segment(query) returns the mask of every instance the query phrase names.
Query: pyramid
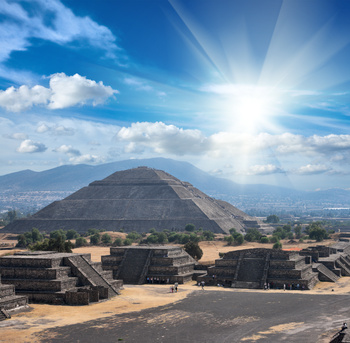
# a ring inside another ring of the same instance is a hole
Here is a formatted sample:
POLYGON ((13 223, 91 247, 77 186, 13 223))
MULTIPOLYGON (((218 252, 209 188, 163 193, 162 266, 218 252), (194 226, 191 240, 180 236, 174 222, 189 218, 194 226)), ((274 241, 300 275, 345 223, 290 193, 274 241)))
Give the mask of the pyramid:
POLYGON ((35 227, 42 231, 48 232, 60 229, 68 230, 73 229, 80 233, 84 233, 91 228, 101 229, 111 231, 118 231, 122 229, 126 232, 148 232, 152 227, 159 231, 164 229, 173 230, 183 230, 188 223, 192 223, 197 227, 217 233, 228 233, 231 228, 235 228, 239 232, 243 232, 249 227, 259 227, 258 221, 228 203, 211 198, 187 182, 183 182, 166 172, 146 167, 136 168, 117 172, 100 181, 95 181, 60 201, 55 201, 32 216, 28 218, 18 220, 5 227, 1 232, 12 232, 19 233, 28 231, 35 227))

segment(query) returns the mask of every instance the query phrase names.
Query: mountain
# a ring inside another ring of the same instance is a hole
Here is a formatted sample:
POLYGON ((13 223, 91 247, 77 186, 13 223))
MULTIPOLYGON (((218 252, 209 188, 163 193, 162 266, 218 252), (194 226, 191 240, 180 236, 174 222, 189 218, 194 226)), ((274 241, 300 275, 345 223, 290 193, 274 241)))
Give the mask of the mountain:
POLYGON ((242 210, 254 215, 262 215, 285 212, 292 213, 296 211, 321 210, 325 207, 350 207, 350 191, 341 189, 334 189, 316 192, 306 192, 275 186, 260 184, 241 185, 226 179, 215 177, 186 162, 163 158, 154 158, 150 159, 139 159, 121 161, 94 166, 88 165, 66 165, 40 172, 27 170, 0 176, 0 210, 15 208, 30 210, 42 208, 53 201, 61 199, 96 180, 100 180, 115 172, 142 166, 163 170, 181 180, 186 181, 210 196, 219 199, 227 201, 242 210))
POLYGON ((42 191, 74 191, 96 180, 100 180, 117 171, 143 166, 163 170, 173 175, 177 178, 191 183, 196 187, 210 194, 216 193, 220 193, 224 190, 229 193, 241 193, 245 194, 254 193, 265 193, 267 187, 271 193, 294 192, 288 189, 274 186, 260 185, 240 185, 229 180, 215 177, 203 171, 189 163, 163 158, 152 158, 154 159, 127 160, 94 166, 81 164, 79 165, 66 165, 40 172, 36 172, 27 170, 0 176, 0 192, 19 192, 42 191))

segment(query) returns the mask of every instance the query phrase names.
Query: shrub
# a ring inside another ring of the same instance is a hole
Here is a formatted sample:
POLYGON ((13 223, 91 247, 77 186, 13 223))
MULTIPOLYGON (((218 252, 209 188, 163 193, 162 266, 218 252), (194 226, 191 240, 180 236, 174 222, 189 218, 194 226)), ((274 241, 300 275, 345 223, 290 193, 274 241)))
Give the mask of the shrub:
POLYGON ((203 234, 204 240, 209 241, 210 241, 214 240, 215 236, 213 232, 207 230, 203 232, 203 234))
POLYGON ((190 223, 185 226, 185 231, 192 232, 196 231, 195 230, 195 225, 190 223))
POLYGON ((277 242, 273 245, 273 249, 282 249, 282 243, 278 241, 279 242, 277 242))
POLYGON ((89 230, 88 228, 87 235, 90 236, 91 236, 95 234, 99 233, 99 230, 98 230, 94 228, 90 228, 89 230))
POLYGON ((76 247, 87 246, 88 244, 85 238, 81 237, 78 237, 76 240, 75 245, 76 247))
POLYGON ((265 244, 268 243, 269 243, 269 238, 265 236, 263 237, 261 237, 260 242, 261 243, 265 244))
POLYGON ((244 237, 245 240, 250 242, 255 241, 260 241, 260 239, 262 235, 257 229, 253 228, 254 229, 249 229, 244 237))
POLYGON ((237 232, 235 228, 231 228, 229 231, 232 236, 236 233, 237 233, 237 232))
POLYGON ((270 215, 266 218, 266 222, 269 223, 278 223, 280 219, 279 218, 277 215, 270 215))
POLYGON ((132 241, 129 239, 125 239, 123 243, 125 246, 128 246, 132 245, 132 241))
POLYGON ((279 242, 279 237, 274 234, 274 235, 269 238, 270 243, 274 243, 279 242))
POLYGON ((239 245, 243 244, 243 243, 245 239, 245 237, 241 234, 239 233, 235 235, 234 240, 235 244, 239 245))
POLYGON ((113 243, 113 246, 122 246, 123 244, 123 240, 119 237, 117 237, 113 243))
POLYGON ((224 239, 227 243, 228 245, 232 245, 234 242, 234 238, 231 234, 230 236, 225 236, 224 239))
POLYGON ((133 242, 138 241, 143 237, 138 233, 136 232, 130 232, 127 236, 126 238, 132 240, 133 242))
POLYGON ((200 260, 203 255, 203 251, 202 250, 199 246, 198 243, 193 242, 189 242, 184 245, 184 250, 191 256, 198 261, 199 260, 200 260))
POLYGON ((90 237, 90 244, 93 245, 98 245, 100 243, 101 239, 101 237, 99 233, 98 232, 96 233, 90 237))
POLYGON ((110 244, 112 243, 112 239, 110 235, 106 233, 104 233, 101 238, 102 243, 108 245, 106 244, 110 244))
POLYGON ((74 239, 79 237, 79 235, 75 230, 71 229, 67 231, 66 234, 67 239, 74 239))

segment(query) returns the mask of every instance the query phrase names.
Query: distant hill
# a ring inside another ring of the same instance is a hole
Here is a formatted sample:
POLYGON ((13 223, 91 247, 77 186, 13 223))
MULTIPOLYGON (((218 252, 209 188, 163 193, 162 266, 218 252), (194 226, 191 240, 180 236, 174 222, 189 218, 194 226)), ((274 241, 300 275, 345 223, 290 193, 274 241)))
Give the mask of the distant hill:
POLYGON ((27 170, 0 176, 0 192, 56 191, 74 191, 96 180, 100 180, 117 171, 134 168, 140 166, 145 166, 162 170, 167 172, 182 180, 189 182, 198 188, 210 194, 217 193, 240 193, 244 194, 255 193, 266 193, 267 189, 270 193, 286 193, 295 192, 289 189, 274 186, 262 185, 240 185, 229 180, 212 176, 189 163, 163 158, 154 158, 152 159, 138 159, 116 162, 94 166, 82 164, 78 165, 66 165, 40 172, 36 172, 27 170))
POLYGON ((331 189, 326 191, 312 192, 304 192, 282 187, 260 184, 241 185, 226 179, 215 177, 186 162, 163 158, 154 158, 150 159, 138 159, 121 161, 94 166, 88 165, 66 165, 40 172, 27 170, 0 176, 0 202, 1 208, 21 208, 21 204, 32 205, 40 208, 55 200, 64 198, 70 194, 96 180, 100 180, 117 171, 143 166, 164 170, 179 179, 188 182, 205 193, 215 198, 224 200, 245 211, 251 209, 256 212, 250 214, 257 215, 261 209, 268 213, 298 210, 307 208, 338 207, 350 206, 350 191, 341 189, 331 189), (48 193, 52 194, 51 198, 48 193))

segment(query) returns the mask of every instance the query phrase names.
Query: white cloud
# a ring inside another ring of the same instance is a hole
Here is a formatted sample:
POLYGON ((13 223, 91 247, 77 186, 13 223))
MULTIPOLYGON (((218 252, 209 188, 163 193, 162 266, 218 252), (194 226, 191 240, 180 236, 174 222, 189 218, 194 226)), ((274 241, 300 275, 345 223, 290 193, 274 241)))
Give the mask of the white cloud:
POLYGON ((81 154, 79 150, 73 148, 72 146, 68 145, 61 145, 61 146, 55 149, 53 149, 54 152, 63 153, 72 156, 80 156, 81 154))
MULTIPOLYGON (((315 135, 309 137, 287 133, 276 135, 261 133, 257 135, 249 134, 240 134, 228 132, 219 132, 207 137, 200 130, 187 130, 179 128, 173 125, 167 125, 161 122, 152 123, 146 122, 134 123, 129 127, 122 127, 116 136, 118 141, 126 143, 126 151, 129 153, 141 153, 148 149, 157 153, 167 153, 177 155, 186 155, 201 154, 209 156, 213 158, 233 158, 239 156, 251 156, 258 155, 263 153, 289 159, 293 156, 302 156, 306 159, 311 157, 329 160, 337 153, 350 154, 350 135, 337 135, 319 136, 315 135)), ((341 162, 339 158, 336 161, 341 162)))
POLYGON ((4 108, 9 111, 16 112, 22 111, 30 109, 34 105, 43 105, 47 104, 51 91, 43 86, 37 85, 31 88, 24 85, 17 89, 13 87, 10 87, 4 91, 0 91, 0 106, 4 108))
POLYGON ((0 0, 0 14, 4 15, 0 27, 0 62, 7 60, 13 51, 21 51, 25 50, 32 45, 32 38, 46 40, 61 45, 73 42, 88 42, 89 45, 105 51, 108 57, 115 57, 116 52, 121 50, 116 44, 116 39, 112 32, 106 27, 98 24, 86 16, 82 17, 77 16, 68 8, 63 5, 60 1, 56 0, 47 1, 43 0, 32 0, 31 2, 36 4, 35 11, 27 12, 26 7, 22 7, 20 3, 14 3, 10 1, 0 0))
POLYGON ((17 140, 24 140, 28 138, 27 134, 23 133, 21 133, 17 132, 19 133, 7 134, 2 135, 6 138, 17 140))
POLYGON ((93 105, 96 105, 104 102, 108 98, 119 92, 114 90, 109 86, 104 86, 102 80, 98 83, 76 74, 72 76, 67 76, 63 73, 58 73, 50 76, 50 86, 52 93, 48 107, 52 109, 60 109, 77 105, 78 104, 84 104, 92 99, 93 105))
MULTIPOLYGON (((50 109, 61 109, 78 105, 83 105, 90 102, 94 105, 102 104, 108 98, 119 92, 113 89, 109 86, 105 86, 102 81, 97 82, 76 74, 72 76, 68 76, 63 73, 57 73, 50 76, 50 89, 39 85, 30 88, 24 85, 18 88, 10 87, 4 91, 0 91, 0 106, 9 111, 16 112, 27 110, 36 105, 46 105, 50 109)), ((38 130, 46 129, 43 127, 38 130)))
POLYGON ((248 172, 246 173, 249 175, 266 175, 278 173, 282 173, 283 171, 282 169, 276 166, 271 164, 266 164, 268 165, 255 165, 249 168, 248 172))
POLYGON ((315 164, 316 165, 309 164, 308 165, 300 167, 297 171, 296 169, 296 174, 306 175, 319 174, 325 173, 330 171, 332 169, 325 165, 315 164))
POLYGON ((77 164, 88 163, 95 164, 102 163, 105 161, 103 157, 100 157, 96 155, 86 154, 83 155, 75 157, 72 157, 68 160, 73 164, 77 164))
POLYGON ((17 149, 17 152, 22 153, 30 153, 43 152, 47 149, 45 145, 39 142, 35 142, 29 139, 25 139, 27 140, 22 141, 20 145, 17 149))
POLYGON ((185 130, 172 125, 167 125, 161 122, 152 123, 144 122, 140 123, 134 123, 128 128, 124 127, 118 132, 116 137, 120 141, 129 142, 125 150, 130 153, 140 152, 147 147, 152 149, 158 153, 169 153, 177 155, 195 154, 203 151, 203 146, 205 146, 205 136, 198 130, 185 130))
POLYGON ((37 133, 44 133, 50 130, 50 129, 46 124, 42 124, 38 126, 36 130, 37 133))

